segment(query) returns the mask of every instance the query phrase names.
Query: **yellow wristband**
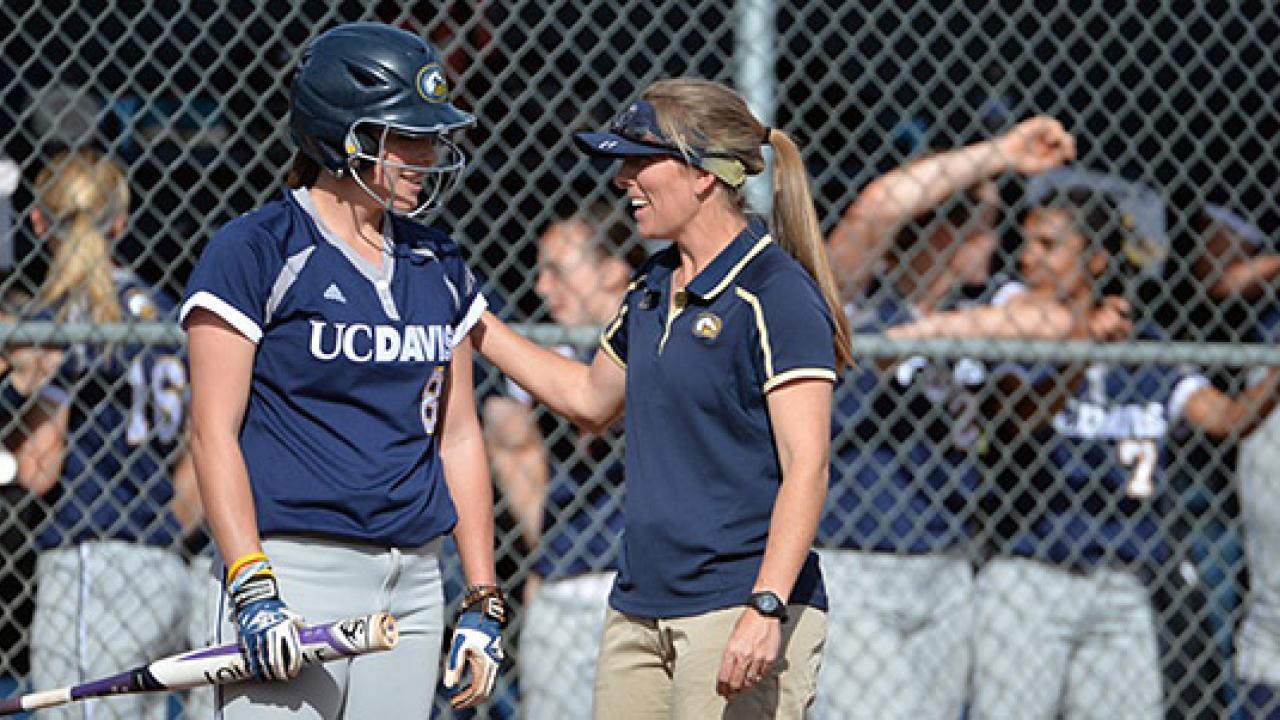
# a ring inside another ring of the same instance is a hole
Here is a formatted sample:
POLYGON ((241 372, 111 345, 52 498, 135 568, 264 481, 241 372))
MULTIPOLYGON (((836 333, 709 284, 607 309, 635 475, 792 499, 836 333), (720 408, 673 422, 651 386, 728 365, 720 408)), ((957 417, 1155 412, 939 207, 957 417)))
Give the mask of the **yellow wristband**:
POLYGON ((256 551, 245 554, 228 566, 226 578, 229 583, 232 580, 247 566, 254 563, 268 563, 268 558, 262 551, 256 551))

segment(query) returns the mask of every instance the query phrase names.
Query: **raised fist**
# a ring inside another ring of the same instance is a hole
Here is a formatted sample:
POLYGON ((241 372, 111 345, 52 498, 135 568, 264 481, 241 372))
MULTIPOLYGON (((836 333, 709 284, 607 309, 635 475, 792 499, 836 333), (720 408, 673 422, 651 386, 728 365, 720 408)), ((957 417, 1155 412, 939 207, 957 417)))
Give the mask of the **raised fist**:
POLYGON ((1009 167, 1027 175, 1039 174, 1060 166, 1074 159, 1076 153, 1075 140, 1056 119, 1048 116, 1035 116, 1019 123, 996 140, 997 146, 1009 167))

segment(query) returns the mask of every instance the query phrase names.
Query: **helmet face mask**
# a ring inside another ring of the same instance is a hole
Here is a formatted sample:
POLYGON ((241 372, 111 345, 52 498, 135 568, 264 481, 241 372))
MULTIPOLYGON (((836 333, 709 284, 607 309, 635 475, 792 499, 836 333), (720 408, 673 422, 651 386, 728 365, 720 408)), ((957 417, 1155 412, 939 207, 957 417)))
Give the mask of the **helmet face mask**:
POLYGON ((466 158, 449 135, 475 124, 475 118, 450 104, 442 57, 428 42, 410 32, 380 23, 358 22, 338 26, 317 37, 307 48, 294 75, 290 92, 290 126, 300 151, 339 178, 349 173, 364 190, 395 214, 423 220, 439 210, 448 192, 457 186, 466 158), (389 183, 406 173, 422 173, 423 189, 418 203, 408 212, 396 210, 394 185, 379 193, 361 173, 376 165, 389 183), (432 140, 437 148, 436 161, 430 166, 404 166, 386 159, 386 139, 391 135, 432 140))
POLYGON ((441 210, 446 199, 457 187, 466 164, 466 156, 449 133, 423 132, 417 128, 409 128, 375 120, 358 120, 351 130, 344 145, 347 157, 347 170, 363 191, 383 206, 387 212, 419 221, 429 220, 441 210), (432 143, 432 165, 406 163, 388 156, 387 141, 394 136, 416 143, 432 143), (418 176, 421 187, 417 195, 417 203, 408 211, 397 207, 397 178, 405 174, 418 176), (370 185, 366 175, 372 168, 383 180, 383 189, 370 185))

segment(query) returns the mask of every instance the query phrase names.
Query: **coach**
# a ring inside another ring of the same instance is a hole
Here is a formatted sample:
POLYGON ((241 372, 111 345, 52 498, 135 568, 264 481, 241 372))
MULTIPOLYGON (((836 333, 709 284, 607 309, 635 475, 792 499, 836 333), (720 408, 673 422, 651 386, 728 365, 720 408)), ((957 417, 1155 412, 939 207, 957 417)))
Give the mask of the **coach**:
POLYGON ((626 480, 623 547, 597 666, 594 701, 596 717, 800 717, 812 701, 824 638, 826 598, 812 543, 826 488, 832 387, 837 366, 848 362, 850 347, 798 149, 784 133, 761 126, 736 94, 717 83, 682 79, 656 82, 603 132, 578 135, 579 144, 592 154, 623 159, 613 183, 625 192, 642 238, 673 240, 638 272, 590 367, 524 341, 487 312, 475 334, 476 349, 552 409, 587 427, 604 427, 626 408, 626 480), (760 220, 748 219, 741 185, 764 167, 760 144, 772 145, 777 163, 774 238, 760 220))

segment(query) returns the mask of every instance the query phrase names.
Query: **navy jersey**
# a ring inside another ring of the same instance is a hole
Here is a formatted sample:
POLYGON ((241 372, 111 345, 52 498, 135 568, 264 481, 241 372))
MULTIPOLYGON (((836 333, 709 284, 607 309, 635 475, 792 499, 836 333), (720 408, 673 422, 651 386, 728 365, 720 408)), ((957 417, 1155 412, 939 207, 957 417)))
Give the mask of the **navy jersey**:
POLYGON ((1257 318, 1251 327, 1247 336, 1249 342, 1272 344, 1280 342, 1280 306, 1272 304, 1265 307, 1257 314, 1257 318))
MULTIPOLYGON (((548 445, 550 469, 540 540, 533 553, 533 570, 545 579, 557 579, 585 573, 616 569, 623 529, 622 506, 622 486, 624 475, 621 425, 600 435, 582 434, 570 423, 554 413, 538 412, 539 428, 548 445)), ((595 352, 593 348, 577 359, 589 364, 595 352)), ((572 348, 561 348, 562 354, 573 355, 572 348)))
MULTIPOLYGON (((1208 383, 1203 377, 1180 368, 1094 364, 1088 367, 1078 390, 1047 426, 1032 431, 1029 438, 1010 449, 1010 470, 999 477, 1000 510, 995 519, 997 540, 1006 552, 1082 569, 1106 565, 1128 565, 1165 562, 1171 553, 1162 529, 1164 476, 1169 440, 1178 429, 1185 400, 1208 383)), ((1013 372, 1029 384, 1063 380, 1061 368, 1048 364, 1005 366, 1000 372, 1013 372)))
MULTIPOLYGON (((821 545, 867 551, 906 553, 936 552, 957 546, 971 537, 977 490, 981 480, 981 454, 987 440, 979 415, 979 392, 986 382, 986 365, 972 360, 938 360, 911 356, 882 371, 873 360, 862 360, 846 373, 833 412, 834 447, 830 489, 818 536, 821 545)), ((893 326, 914 321, 919 316, 902 297, 891 294, 870 311, 850 313, 855 332, 880 333, 893 326)))
MULTIPOLYGON (((182 347, 126 343, 74 345, 67 349, 64 361, 42 396, 57 403, 66 403, 69 415, 65 454, 59 483, 51 492, 51 509, 37 537, 37 545, 45 549, 89 540, 114 539, 165 547, 173 545, 179 536, 179 524, 169 510, 173 492, 169 469, 176 458, 185 428, 187 382, 182 347)), ((132 273, 118 269, 113 275, 125 321, 152 321, 171 316, 174 302, 143 285, 132 273)), ((74 308, 68 319, 77 320, 74 308)))
POLYGON ((389 546, 416 547, 452 529, 457 515, 444 481, 436 437, 440 405, 454 347, 464 339, 486 306, 456 244, 440 231, 390 216, 384 223, 385 252, 381 268, 370 264, 320 223, 307 190, 297 190, 224 226, 212 239, 190 279, 182 317, 198 306, 215 313, 257 345, 250 392, 240 438, 262 535, 312 534, 389 546))
MULTIPOLYGON (((834 381, 833 322, 816 284, 790 255, 769 238, 762 223, 753 222, 673 299, 670 279, 679 259, 674 247, 656 253, 640 272, 615 320, 605 328, 601 349, 626 370, 626 486, 624 504, 626 523, 619 573, 609 602, 621 613, 650 618, 694 615, 746 602, 757 575, 767 539, 771 515, 782 477, 766 403, 767 392, 792 379, 811 378, 834 381)), ((816 555, 811 552, 795 583, 789 602, 827 607, 816 555)))

